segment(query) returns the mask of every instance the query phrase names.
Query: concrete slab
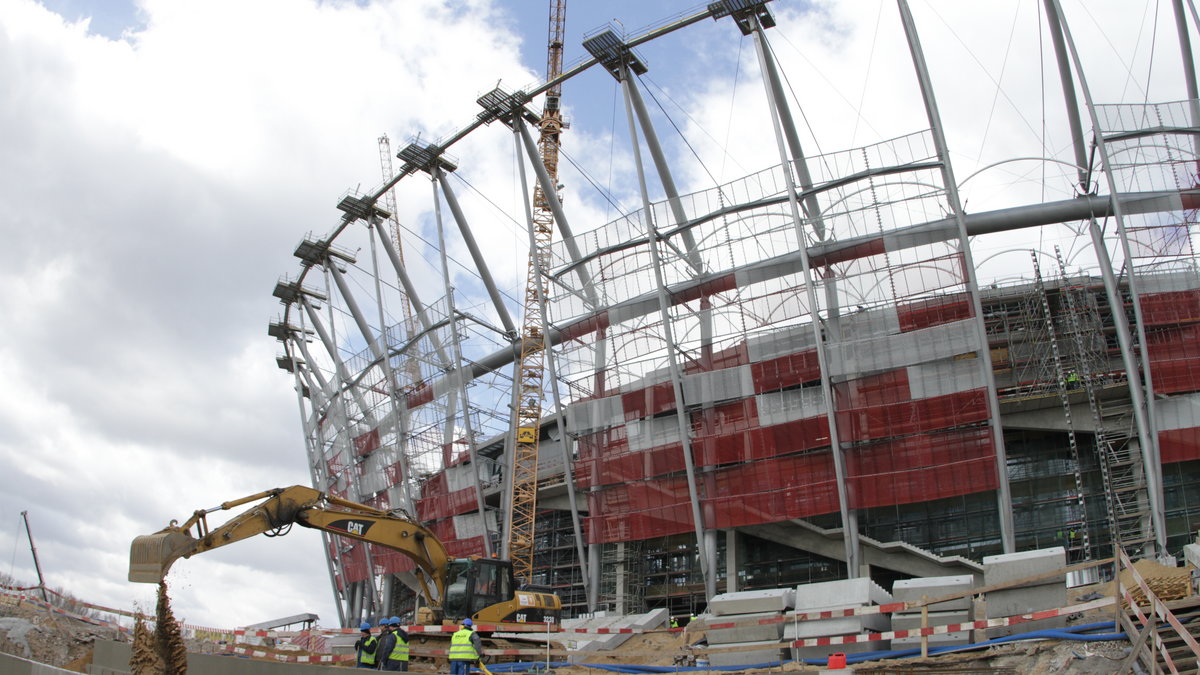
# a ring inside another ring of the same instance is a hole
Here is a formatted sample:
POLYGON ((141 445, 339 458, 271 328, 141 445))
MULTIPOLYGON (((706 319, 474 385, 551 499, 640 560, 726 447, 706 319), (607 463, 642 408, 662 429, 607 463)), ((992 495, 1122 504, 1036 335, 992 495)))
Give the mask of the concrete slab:
MULTIPOLYGON (((923 596, 931 598, 967 591, 974 587, 974 577, 970 575, 917 578, 895 581, 892 590, 893 601, 900 602, 911 602, 920 601, 923 596)), ((930 611, 948 611, 969 609, 971 602, 971 595, 959 599, 935 604, 930 606, 930 611)))
POLYGON ((1066 616, 1060 616, 1008 626, 1005 626, 986 629, 986 635, 987 639, 991 639, 1030 632, 1044 630, 1057 629, 1065 627, 1066 623, 1066 616))
POLYGON ((783 629, 783 637, 787 640, 804 639, 808 638, 854 634, 865 632, 884 632, 892 629, 892 622, 889 615, 881 614, 866 615, 809 621, 793 622, 787 623, 783 629))
POLYGON ((745 647, 758 646, 760 649, 750 649, 743 651, 709 652, 708 657, 711 666, 744 666, 781 661, 786 658, 786 649, 777 641, 763 641, 742 643, 738 646, 745 647))
POLYGON ((1200 568, 1200 544, 1188 544, 1184 546, 1184 558, 1186 563, 1196 568, 1200 568))
MULTIPOLYGON (((1005 583, 1026 577, 1063 568, 1066 564, 1065 548, 1060 547, 983 557, 984 583, 988 586, 1005 583)), ((1029 583, 1024 586, 1036 586, 1054 584, 1065 584, 1065 574, 1029 583)))
POLYGON ((759 620, 776 618, 780 616, 780 612, 764 612, 749 614, 729 615, 707 622, 713 624, 735 622, 743 624, 735 627, 706 629, 705 634, 710 644, 719 645, 725 645, 733 643, 779 640, 783 637, 783 622, 777 622, 762 624, 756 624, 759 620))
POLYGON ((783 611, 795 606, 795 593, 793 589, 788 588, 718 594, 708 604, 707 613, 718 616, 776 611, 783 611))
POLYGON ((880 586, 867 578, 850 579, 800 585, 795 590, 795 606, 798 611, 813 611, 879 604, 884 604, 892 601, 892 596, 880 586))
POLYGON ((890 641, 876 641, 871 642, 813 647, 795 648, 791 649, 793 659, 826 659, 831 653, 860 654, 870 652, 890 650, 890 641))
POLYGON ((1067 594, 1065 585, 1022 588, 1004 591, 996 591, 987 594, 985 607, 988 618, 997 618, 1062 607, 1067 605, 1067 594))
MULTIPOLYGON (((954 611, 952 612, 930 612, 928 616, 928 625, 932 626, 963 623, 971 622, 970 611, 954 611)), ((892 629, 898 631, 922 628, 922 615, 918 612, 893 614, 892 629)))
MULTIPOLYGON (((929 646, 934 647, 955 646, 971 644, 971 631, 962 631, 952 633, 929 635, 929 646)), ((920 648, 921 644, 921 637, 910 637, 908 638, 896 638, 891 641, 892 649, 897 650, 920 648)))

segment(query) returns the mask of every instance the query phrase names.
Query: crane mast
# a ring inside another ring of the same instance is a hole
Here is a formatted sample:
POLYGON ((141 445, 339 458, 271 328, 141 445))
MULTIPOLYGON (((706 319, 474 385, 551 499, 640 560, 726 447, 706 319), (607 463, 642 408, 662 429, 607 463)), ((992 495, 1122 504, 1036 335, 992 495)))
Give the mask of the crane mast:
MULTIPOLYGON (((537 505, 539 435, 544 391, 545 348, 542 303, 545 289, 541 272, 549 267, 554 218, 544 188, 556 189, 560 133, 565 128, 560 109, 561 84, 547 90, 543 112, 539 125, 539 152, 551 185, 535 185, 533 196, 532 240, 525 293, 519 375, 519 394, 514 428, 511 511, 508 520, 507 540, 515 578, 526 583, 532 582, 533 570, 535 520, 537 505)), ((547 60, 547 80, 553 80, 561 74, 564 36, 566 0, 550 0, 547 60)))

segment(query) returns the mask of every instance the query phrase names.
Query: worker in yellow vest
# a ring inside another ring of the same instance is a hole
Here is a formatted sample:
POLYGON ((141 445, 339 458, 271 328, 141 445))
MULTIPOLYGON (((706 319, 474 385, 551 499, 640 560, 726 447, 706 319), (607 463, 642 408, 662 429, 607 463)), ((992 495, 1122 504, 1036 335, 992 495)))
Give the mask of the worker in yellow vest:
POLYGON ((359 628, 362 634, 354 646, 356 651, 356 667, 364 669, 376 669, 376 652, 379 639, 370 632, 371 627, 369 623, 363 622, 359 628))
POLYGON ((394 616, 389 619, 392 639, 388 641, 391 647, 389 652, 385 654, 380 654, 381 669, 387 671, 399 671, 404 672, 408 671, 409 657, 410 659, 409 635, 403 628, 399 617, 394 616))
POLYGON ((471 664, 479 660, 482 654, 481 640, 472 628, 473 624, 472 620, 468 618, 463 620, 461 628, 452 635, 449 656, 451 667, 451 675, 468 675, 471 664))

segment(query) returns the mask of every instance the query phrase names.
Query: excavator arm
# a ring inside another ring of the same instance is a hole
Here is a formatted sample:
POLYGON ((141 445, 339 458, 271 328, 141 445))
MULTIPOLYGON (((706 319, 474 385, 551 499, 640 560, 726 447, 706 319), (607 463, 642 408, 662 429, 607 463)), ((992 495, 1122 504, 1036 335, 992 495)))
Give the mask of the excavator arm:
POLYGON ((418 576, 426 596, 432 604, 440 605, 445 592, 448 556, 443 544, 434 533, 414 521, 302 486, 273 489, 196 512, 181 526, 175 521, 156 533, 135 538, 131 546, 129 580, 133 582, 160 583, 175 560, 185 558, 261 534, 283 534, 290 525, 296 524, 395 550, 411 559, 424 574, 418 576), (260 502, 215 528, 209 529, 206 516, 217 511, 229 510, 253 502, 260 502))

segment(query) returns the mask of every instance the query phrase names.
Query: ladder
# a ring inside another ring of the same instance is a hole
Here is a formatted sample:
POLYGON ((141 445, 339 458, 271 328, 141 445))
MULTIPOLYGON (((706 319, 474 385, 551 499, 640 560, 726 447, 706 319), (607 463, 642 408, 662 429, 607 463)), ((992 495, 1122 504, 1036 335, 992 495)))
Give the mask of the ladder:
MULTIPOLYGON (((1062 525, 1067 531, 1065 545, 1069 563, 1090 559, 1090 534, 1088 525, 1082 462, 1072 417, 1071 388, 1077 384, 1079 369, 1072 365, 1065 364, 1056 333, 1054 316, 1041 272, 1037 250, 1030 251, 1034 271, 1035 283, 1047 332, 1048 343, 1051 350, 1054 380, 1063 410, 1075 484, 1074 503, 1070 518, 1062 525)), ((1060 304, 1062 295, 1060 290, 1060 304)))
MULTIPOLYGON (((1107 378, 1092 340, 1099 333, 1099 308, 1095 306, 1094 298, 1082 284, 1068 285, 1061 251, 1056 245, 1056 257, 1064 282, 1062 296, 1065 321, 1075 343, 1079 365, 1078 373, 1093 417, 1095 444, 1105 490, 1107 516, 1111 540, 1131 555, 1139 556, 1145 544, 1153 541, 1148 495, 1140 450, 1132 418, 1132 406, 1128 398, 1103 402, 1099 395, 1107 378), (1092 318, 1091 324, 1084 324, 1085 317, 1092 318)), ((1122 320, 1117 314, 1121 308, 1110 308, 1116 320, 1122 320)))

